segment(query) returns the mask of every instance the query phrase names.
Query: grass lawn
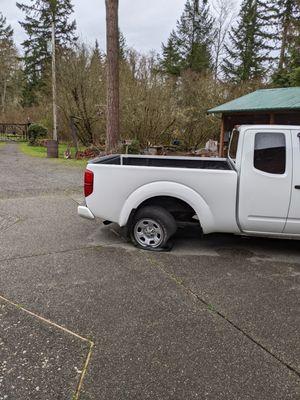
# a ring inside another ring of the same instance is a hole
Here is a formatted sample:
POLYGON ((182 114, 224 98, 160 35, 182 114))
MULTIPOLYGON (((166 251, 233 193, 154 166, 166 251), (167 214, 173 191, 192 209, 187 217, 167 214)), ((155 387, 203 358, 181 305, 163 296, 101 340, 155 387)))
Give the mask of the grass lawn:
POLYGON ((0 141, 0 147, 4 147, 6 143, 7 142, 4 142, 0 141))
MULTIPOLYGON (((25 143, 20 143, 19 146, 20 151, 27 155, 35 157, 44 158, 46 158, 47 154, 47 150, 46 147, 38 146, 29 146, 27 142, 25 143)), ((51 159, 57 162, 60 162, 66 165, 78 166, 82 167, 86 166, 87 162, 87 160, 83 160, 67 159, 64 158, 64 153, 67 149, 67 145, 65 144, 59 144, 59 158, 57 159, 51 159)), ((71 148, 72 157, 74 157, 75 153, 75 149, 71 148)))

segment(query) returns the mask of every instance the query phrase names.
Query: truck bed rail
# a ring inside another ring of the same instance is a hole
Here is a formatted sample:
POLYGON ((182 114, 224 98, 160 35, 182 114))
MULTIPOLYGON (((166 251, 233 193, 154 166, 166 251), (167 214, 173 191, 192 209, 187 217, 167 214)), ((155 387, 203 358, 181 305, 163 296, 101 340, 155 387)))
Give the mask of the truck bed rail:
POLYGON ((232 167, 230 163, 227 159, 200 158, 184 157, 149 156, 139 156, 117 155, 112 155, 108 156, 100 157, 89 162, 95 164, 123 165, 126 166, 136 166, 168 168, 183 168, 200 169, 223 170, 232 170, 232 167))

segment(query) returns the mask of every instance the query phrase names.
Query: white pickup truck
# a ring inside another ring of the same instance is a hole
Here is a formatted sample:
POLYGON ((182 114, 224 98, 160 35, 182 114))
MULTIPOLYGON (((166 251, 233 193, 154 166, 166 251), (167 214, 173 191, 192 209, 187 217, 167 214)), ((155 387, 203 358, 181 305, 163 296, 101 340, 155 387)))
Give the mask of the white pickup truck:
POLYGON ((128 231, 134 244, 144 249, 156 250, 166 248, 170 237, 176 232, 178 224, 187 221, 193 221, 200 224, 203 234, 215 232, 224 232, 236 234, 300 239, 300 126, 252 125, 233 130, 231 137, 228 158, 216 158, 112 155, 89 161, 86 172, 84 185, 86 205, 78 208, 79 215, 92 220, 96 217, 128 227, 128 231))

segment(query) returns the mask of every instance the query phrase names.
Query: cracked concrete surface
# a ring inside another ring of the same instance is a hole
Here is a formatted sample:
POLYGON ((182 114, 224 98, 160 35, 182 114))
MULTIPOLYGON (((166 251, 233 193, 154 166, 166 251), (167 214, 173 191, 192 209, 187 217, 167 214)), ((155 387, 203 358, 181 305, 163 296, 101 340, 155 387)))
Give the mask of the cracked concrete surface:
MULTIPOLYGON (((0 215, 6 220, 7 228, 0 230, 0 294, 31 311, 96 343, 80 391, 80 399, 140 399, 276 399, 298 399, 300 383, 299 314, 300 262, 299 242, 293 242, 263 239, 244 239, 227 235, 212 235, 201 241, 196 230, 186 229, 178 233, 172 253, 164 254, 143 253, 130 245, 116 226, 102 227, 101 222, 80 220, 76 214, 76 208, 81 199, 82 170, 47 160, 30 158, 19 153, 16 145, 8 145, 0 149, 0 215)), ((78 378, 86 360, 88 348, 85 343, 61 332, 2 302, 0 321, 0 360, 8 361, 0 370, 0 397, 11 399, 71 399, 78 386, 78 378)))
POLYGON ((76 388, 81 380, 82 369, 90 347, 89 343, 51 324, 25 312, 19 307, 13 305, 1 298, 0 303, 0 329, 1 333, 0 344, 1 359, 0 364, 0 399, 43 399, 47 400, 58 399, 72 399, 76 393, 76 388))

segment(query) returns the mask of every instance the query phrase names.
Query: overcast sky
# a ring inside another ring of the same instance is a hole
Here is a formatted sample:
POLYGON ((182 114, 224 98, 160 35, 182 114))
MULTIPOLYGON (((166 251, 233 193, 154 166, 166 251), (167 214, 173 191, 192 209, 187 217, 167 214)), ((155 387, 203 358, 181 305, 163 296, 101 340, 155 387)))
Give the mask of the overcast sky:
MULTIPOLYGON (((142 52, 148 52, 151 50, 160 50, 162 42, 166 41, 171 30, 175 27, 176 21, 181 15, 186 0, 120 0, 120 28, 126 37, 127 43, 129 47, 133 47, 142 52)), ((78 33, 82 40, 93 44, 96 38, 97 38, 103 50, 105 46, 105 0, 73 0, 74 8, 74 17, 77 21, 78 33)), ((14 29, 16 42, 19 45, 25 37, 23 31, 18 22, 23 19, 23 14, 17 8, 15 4, 15 0, 0 0, 0 10, 14 29)), ((29 1, 23 0, 23 2, 29 3, 29 1)))

